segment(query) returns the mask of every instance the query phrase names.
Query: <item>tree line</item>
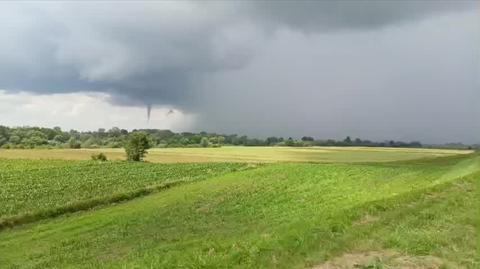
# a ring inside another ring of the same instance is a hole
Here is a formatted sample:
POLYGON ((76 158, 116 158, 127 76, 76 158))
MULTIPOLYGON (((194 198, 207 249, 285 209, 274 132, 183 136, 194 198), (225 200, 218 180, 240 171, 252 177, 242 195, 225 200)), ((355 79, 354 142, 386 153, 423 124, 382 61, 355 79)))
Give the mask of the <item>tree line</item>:
MULTIPOLYGON (((277 137, 267 137, 266 139, 252 138, 245 135, 229 134, 230 135, 204 132, 195 133, 191 132, 176 133, 169 130, 149 129, 134 130, 129 131, 115 127, 107 130, 102 127, 96 131, 89 131, 63 130, 59 127, 50 128, 36 127, 14 127, 0 126, 0 148, 71 148, 75 149, 80 148, 118 148, 125 147, 129 137, 134 133, 141 132, 145 134, 151 147, 219 147, 223 145, 264 146, 285 146, 296 147, 319 146, 356 146, 379 147, 408 147, 417 148, 424 147, 422 143, 415 141, 411 142, 393 141, 376 142, 357 138, 353 139, 348 136, 344 139, 340 140, 328 139, 326 140, 316 139, 310 136, 305 136, 300 139, 277 137)), ((455 148, 467 148, 462 144, 455 144, 455 148)))

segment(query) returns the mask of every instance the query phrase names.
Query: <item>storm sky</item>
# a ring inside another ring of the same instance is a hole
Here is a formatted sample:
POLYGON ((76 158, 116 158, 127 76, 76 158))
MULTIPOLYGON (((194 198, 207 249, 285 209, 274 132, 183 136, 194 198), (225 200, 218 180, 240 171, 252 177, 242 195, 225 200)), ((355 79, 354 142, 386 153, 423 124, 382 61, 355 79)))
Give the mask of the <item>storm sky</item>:
POLYGON ((256 137, 309 135, 318 138, 341 138, 348 136, 380 140, 390 139, 431 143, 455 142, 480 143, 480 2, 473 1, 236 1, 116 2, 112 1, 64 2, 0 2, 0 124, 14 126, 26 125, 57 126, 82 130, 116 126, 123 128, 171 128, 175 131, 209 131, 245 134, 256 137), (150 123, 146 121, 147 106, 153 107, 150 123))

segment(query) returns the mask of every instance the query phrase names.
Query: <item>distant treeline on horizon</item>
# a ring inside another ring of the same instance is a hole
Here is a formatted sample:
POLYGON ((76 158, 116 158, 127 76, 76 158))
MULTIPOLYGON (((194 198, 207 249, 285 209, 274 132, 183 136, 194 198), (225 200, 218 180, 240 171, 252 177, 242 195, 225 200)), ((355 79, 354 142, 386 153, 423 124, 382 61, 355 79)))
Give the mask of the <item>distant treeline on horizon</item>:
POLYGON ((151 129, 143 129, 130 131, 114 127, 108 130, 101 128, 96 131, 77 131, 75 130, 65 131, 58 127, 51 128, 37 127, 9 127, 0 125, 0 147, 4 149, 43 148, 122 148, 129 134, 133 132, 141 131, 147 133, 152 147, 219 147, 223 145, 254 146, 286 146, 297 147, 320 146, 355 146, 378 147, 400 147, 415 148, 432 147, 464 149, 480 148, 480 145, 465 145, 461 143, 454 143, 439 145, 424 145, 418 141, 406 142, 390 140, 383 142, 377 142, 355 138, 353 139, 349 136, 342 140, 326 139, 327 140, 316 139, 310 136, 305 136, 300 139, 277 137, 269 137, 265 139, 253 138, 244 135, 230 134, 231 135, 202 132, 197 133, 189 132, 176 133, 169 130, 151 129))

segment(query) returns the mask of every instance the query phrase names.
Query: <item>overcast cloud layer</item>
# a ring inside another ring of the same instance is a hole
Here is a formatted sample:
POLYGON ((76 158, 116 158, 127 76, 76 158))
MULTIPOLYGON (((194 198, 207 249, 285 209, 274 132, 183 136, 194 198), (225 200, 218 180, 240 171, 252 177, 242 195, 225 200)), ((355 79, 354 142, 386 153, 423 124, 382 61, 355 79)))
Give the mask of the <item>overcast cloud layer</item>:
MULTIPOLYGON (((280 135, 285 136, 311 135, 320 138, 351 136, 378 139, 421 140, 427 142, 463 141, 469 143, 480 143, 480 83, 479 58, 480 38, 479 1, 377 1, 217 2, 107 2, 0 2, 0 86, 9 96, 26 92, 43 95, 56 94, 46 109, 62 102, 57 96, 65 96, 68 104, 69 93, 98 92, 112 104, 111 113, 119 113, 116 106, 174 108, 189 115, 195 114, 195 125, 190 124, 193 118, 177 118, 188 120, 188 124, 172 124, 188 129, 243 133, 256 136, 280 135)), ((22 113, 13 116, 0 109, 0 121, 21 125, 31 121, 22 113)), ((94 126, 92 117, 78 115, 78 129, 94 126)), ((128 121, 118 121, 111 117, 105 124, 128 125, 128 121)), ((149 127, 162 127, 153 120, 149 127)), ((130 122, 145 120, 132 118, 130 122)))

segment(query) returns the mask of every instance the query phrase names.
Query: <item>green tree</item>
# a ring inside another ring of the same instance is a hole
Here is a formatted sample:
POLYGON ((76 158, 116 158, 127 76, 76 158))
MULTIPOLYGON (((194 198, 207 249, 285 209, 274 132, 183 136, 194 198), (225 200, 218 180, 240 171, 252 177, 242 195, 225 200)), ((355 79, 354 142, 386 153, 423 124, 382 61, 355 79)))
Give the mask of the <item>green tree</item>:
POLYGON ((68 143, 69 147, 73 149, 77 149, 81 148, 81 146, 80 141, 79 143, 75 137, 71 137, 68 141, 68 143))
POLYGON ((285 141, 285 145, 288 146, 293 146, 295 145, 295 141, 290 137, 285 141))
POLYGON ((36 131, 38 130, 34 131, 28 132, 28 143, 30 147, 34 147, 40 145, 47 144, 48 140, 46 135, 40 131, 36 131))
POLYGON ((1 146, 7 143, 7 141, 8 141, 6 137, 5 137, 0 134, 0 146, 1 146))
POLYGON ((113 127, 109 130, 108 131, 108 136, 111 137, 119 137, 121 134, 121 130, 117 127, 113 127))
POLYGON ((11 137, 10 135, 9 141, 10 143, 15 144, 19 144, 21 142, 21 138, 20 137, 16 135, 12 135, 11 137))
POLYGON ((223 145, 223 144, 225 141, 225 137, 223 136, 218 136, 217 138, 217 142, 219 146, 223 145))
POLYGON ((278 143, 279 141, 280 140, 276 137, 268 137, 265 141, 267 145, 274 145, 278 143))
POLYGON ((92 136, 90 137, 82 143, 82 147, 87 148, 94 148, 98 147, 96 139, 92 136))
POLYGON ((55 142, 60 143, 64 143, 66 140, 64 136, 60 135, 56 135, 53 139, 55 142))
POLYGON ((208 139, 211 145, 212 144, 217 144, 217 137, 215 136, 211 136, 213 137, 209 137, 208 139))
POLYGON ((314 141, 314 138, 309 136, 304 136, 300 139, 303 141, 314 141))
POLYGON ((208 147, 209 145, 209 141, 207 137, 202 137, 201 139, 201 143, 200 143, 202 147, 208 147))
POLYGON ((127 160, 132 161, 142 161, 151 145, 149 138, 147 134, 143 132, 135 132, 130 134, 125 145, 125 149, 127 157, 127 160))

